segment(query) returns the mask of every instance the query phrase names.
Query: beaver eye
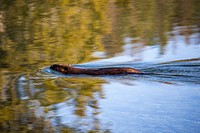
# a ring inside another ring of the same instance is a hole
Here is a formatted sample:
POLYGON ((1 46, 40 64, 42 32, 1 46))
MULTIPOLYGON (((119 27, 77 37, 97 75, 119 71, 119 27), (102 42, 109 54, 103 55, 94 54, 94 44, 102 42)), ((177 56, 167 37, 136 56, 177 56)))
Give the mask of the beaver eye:
POLYGON ((66 67, 64 67, 65 72, 67 70, 69 69, 66 67))

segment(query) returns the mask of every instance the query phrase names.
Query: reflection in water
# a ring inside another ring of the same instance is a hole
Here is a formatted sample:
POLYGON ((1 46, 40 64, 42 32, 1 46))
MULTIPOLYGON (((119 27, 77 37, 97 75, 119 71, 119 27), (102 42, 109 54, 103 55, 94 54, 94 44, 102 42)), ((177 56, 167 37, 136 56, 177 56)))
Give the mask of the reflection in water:
POLYGON ((165 132, 170 132, 174 133, 179 132, 183 133, 186 132, 192 132, 194 133, 199 132, 199 112, 200 114, 198 103, 199 105, 199 86, 194 86, 166 84, 156 82, 150 83, 146 80, 142 81, 129 81, 129 85, 125 84, 122 82, 113 82, 110 84, 106 84, 103 86, 105 94, 107 99, 100 101, 102 110, 105 112, 101 114, 100 118, 102 118, 104 123, 112 123, 112 126, 110 126, 110 130, 114 132, 121 132, 125 131, 130 132, 158 132, 156 131, 165 132))
POLYGON ((199 66, 200 36, 200 24, 199 20, 200 4, 198 0, 167 0, 163 1, 147 0, 116 0, 110 1, 104 0, 96 1, 80 0, 76 1, 56 0, 47 1, 47 0, 40 1, 12 0, 14 1, 0 0, 0 19, 0 130, 6 132, 125 132, 148 132, 199 132, 199 90, 200 70, 199 66), (138 76, 103 76, 99 77, 81 76, 64 76, 42 68, 56 63, 71 64, 82 64, 77 66, 84 67, 121 66, 134 67, 142 70, 146 74, 138 76), (103 60, 96 61, 98 58, 103 60))

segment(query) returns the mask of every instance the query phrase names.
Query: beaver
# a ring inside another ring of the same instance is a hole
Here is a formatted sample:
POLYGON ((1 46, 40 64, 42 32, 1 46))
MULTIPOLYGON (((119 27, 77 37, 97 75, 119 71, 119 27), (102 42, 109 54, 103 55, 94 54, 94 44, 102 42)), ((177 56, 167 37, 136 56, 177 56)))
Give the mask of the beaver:
POLYGON ((100 68, 93 69, 79 68, 75 67, 71 65, 70 65, 55 64, 50 66, 50 69, 60 72, 64 74, 73 74, 78 75, 78 74, 95 75, 109 75, 126 74, 141 74, 141 72, 140 71, 133 68, 125 67, 116 67, 100 68))

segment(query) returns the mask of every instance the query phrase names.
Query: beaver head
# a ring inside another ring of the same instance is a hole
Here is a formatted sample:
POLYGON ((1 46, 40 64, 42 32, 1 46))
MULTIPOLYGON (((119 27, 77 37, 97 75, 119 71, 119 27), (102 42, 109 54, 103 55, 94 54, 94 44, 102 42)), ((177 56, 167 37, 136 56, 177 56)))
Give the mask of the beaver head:
POLYGON ((53 70, 58 71, 63 73, 67 73, 69 71, 71 71, 69 70, 73 67, 70 65, 65 65, 57 64, 53 64, 55 65, 51 65, 50 68, 53 70))

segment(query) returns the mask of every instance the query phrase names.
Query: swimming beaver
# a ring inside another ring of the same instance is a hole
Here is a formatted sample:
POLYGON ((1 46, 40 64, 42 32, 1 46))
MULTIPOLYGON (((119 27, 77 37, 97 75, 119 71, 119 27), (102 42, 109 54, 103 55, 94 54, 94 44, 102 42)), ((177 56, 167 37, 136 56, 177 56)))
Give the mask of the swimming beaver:
POLYGON ((132 68, 124 67, 115 67, 105 68, 89 69, 80 68, 76 68, 70 65, 63 65, 59 64, 55 64, 49 67, 51 68, 51 69, 62 73, 65 74, 79 74, 96 75, 108 75, 125 74, 139 74, 142 73, 138 70, 132 68))

